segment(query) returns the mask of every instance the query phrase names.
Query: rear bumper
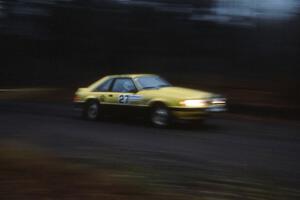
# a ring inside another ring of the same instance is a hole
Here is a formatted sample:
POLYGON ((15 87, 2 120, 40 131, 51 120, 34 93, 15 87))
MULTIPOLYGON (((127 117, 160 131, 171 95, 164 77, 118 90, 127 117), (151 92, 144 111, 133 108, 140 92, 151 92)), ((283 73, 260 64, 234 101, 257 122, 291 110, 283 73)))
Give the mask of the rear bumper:
POLYGON ((73 103, 74 107, 74 110, 77 111, 82 111, 84 108, 84 103, 80 102, 75 102, 73 103))

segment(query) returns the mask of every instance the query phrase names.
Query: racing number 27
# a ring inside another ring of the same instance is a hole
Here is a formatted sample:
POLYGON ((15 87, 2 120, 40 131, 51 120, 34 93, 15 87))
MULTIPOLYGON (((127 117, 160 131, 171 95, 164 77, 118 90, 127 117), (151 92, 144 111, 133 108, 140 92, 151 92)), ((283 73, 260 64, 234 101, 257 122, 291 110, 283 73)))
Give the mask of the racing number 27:
POLYGON ((123 104, 127 104, 129 99, 129 95, 120 95, 119 98, 119 103, 123 104))

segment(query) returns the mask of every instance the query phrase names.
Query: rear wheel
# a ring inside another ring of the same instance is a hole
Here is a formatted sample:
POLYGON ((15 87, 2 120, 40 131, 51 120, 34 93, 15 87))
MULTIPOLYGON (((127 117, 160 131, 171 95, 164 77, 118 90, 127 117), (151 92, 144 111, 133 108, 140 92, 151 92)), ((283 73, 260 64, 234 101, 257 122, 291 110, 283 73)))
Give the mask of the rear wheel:
POLYGON ((83 115, 85 119, 92 120, 97 120, 99 118, 100 110, 100 106, 98 102, 96 101, 88 101, 85 106, 83 115))
POLYGON ((153 107, 151 114, 151 119, 150 119, 153 126, 162 128, 165 127, 169 126, 171 122, 171 115, 168 108, 166 106, 162 105, 158 105, 153 107))

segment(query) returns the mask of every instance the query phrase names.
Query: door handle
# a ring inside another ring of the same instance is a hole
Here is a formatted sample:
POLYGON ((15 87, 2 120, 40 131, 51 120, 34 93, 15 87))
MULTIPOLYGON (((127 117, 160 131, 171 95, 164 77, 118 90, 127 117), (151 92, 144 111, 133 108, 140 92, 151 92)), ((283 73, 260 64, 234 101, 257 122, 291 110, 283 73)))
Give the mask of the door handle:
POLYGON ((107 96, 112 97, 114 96, 111 94, 107 96))

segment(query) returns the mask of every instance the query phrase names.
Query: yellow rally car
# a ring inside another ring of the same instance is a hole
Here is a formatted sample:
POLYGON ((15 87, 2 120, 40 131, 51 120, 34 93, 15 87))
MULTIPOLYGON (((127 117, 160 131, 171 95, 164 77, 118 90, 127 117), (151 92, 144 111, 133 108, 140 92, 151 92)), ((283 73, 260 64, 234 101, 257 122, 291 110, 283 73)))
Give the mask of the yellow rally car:
POLYGON ((107 76, 99 80, 86 88, 79 88, 76 93, 73 101, 82 108, 82 113, 85 118, 91 120, 95 120, 108 113, 120 115, 125 113, 127 117, 142 116, 142 113, 147 113, 143 116, 148 116, 152 124, 159 127, 163 127, 168 125, 176 119, 183 120, 203 120, 210 112, 221 112, 226 110, 226 99, 218 95, 202 91, 173 86, 165 80, 156 75, 146 74, 132 74, 128 75, 117 75, 107 76))

